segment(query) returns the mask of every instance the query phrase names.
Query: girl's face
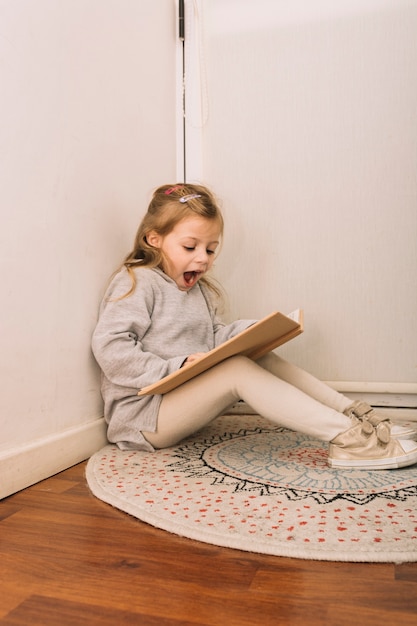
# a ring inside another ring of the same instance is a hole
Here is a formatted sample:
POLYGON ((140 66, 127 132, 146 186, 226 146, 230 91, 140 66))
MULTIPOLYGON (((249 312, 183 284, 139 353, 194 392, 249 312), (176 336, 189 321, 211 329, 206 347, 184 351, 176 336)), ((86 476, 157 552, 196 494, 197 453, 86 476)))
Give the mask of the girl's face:
POLYGON ((221 236, 219 225, 216 220, 211 220, 198 216, 191 216, 180 221, 169 234, 162 236, 158 235, 154 230, 147 235, 147 243, 162 250, 164 260, 162 269, 173 280, 181 291, 189 291, 207 271, 212 267, 221 236))

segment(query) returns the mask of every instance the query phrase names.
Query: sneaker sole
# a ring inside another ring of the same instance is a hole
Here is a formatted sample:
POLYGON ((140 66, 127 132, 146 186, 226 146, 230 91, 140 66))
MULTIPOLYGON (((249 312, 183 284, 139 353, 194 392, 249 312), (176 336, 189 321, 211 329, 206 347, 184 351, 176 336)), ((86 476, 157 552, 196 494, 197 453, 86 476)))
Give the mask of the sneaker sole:
POLYGON ((347 469, 381 470, 394 469, 411 466, 417 463, 417 450, 410 453, 399 457, 390 458, 372 459, 367 460, 363 459, 359 460, 344 460, 334 459, 329 457, 327 461, 329 466, 332 468, 347 469))

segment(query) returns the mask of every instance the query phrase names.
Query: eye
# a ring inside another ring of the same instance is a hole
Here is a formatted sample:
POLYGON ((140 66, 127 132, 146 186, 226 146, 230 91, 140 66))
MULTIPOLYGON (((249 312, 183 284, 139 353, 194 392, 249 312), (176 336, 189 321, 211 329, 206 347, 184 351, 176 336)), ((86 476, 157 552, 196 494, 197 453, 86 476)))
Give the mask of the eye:
POLYGON ((213 255, 217 252, 214 250, 209 250, 208 248, 207 253, 209 255, 213 255))
POLYGON ((192 251, 196 249, 193 247, 184 246, 184 249, 188 251, 192 251))

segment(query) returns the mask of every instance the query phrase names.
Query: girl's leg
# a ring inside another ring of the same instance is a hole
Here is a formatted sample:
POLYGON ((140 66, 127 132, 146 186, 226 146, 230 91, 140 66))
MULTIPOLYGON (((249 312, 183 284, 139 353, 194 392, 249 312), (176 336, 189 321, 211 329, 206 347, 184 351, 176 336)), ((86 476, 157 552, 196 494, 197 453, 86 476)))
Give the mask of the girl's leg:
POLYGON ((245 357, 238 356, 230 358, 167 394, 163 398, 158 417, 157 431, 153 433, 143 433, 146 439, 156 448, 169 447, 206 425, 241 398, 259 414, 277 424, 328 441, 350 428, 351 420, 340 412, 321 403, 286 381, 279 378, 256 363, 245 357))
POLYGON ((284 360, 272 352, 258 360, 258 364, 283 380, 293 385, 302 391, 323 404, 341 413, 352 414, 361 419, 365 419, 371 422, 372 426, 378 426, 382 422, 389 426, 391 436, 400 439, 417 439, 417 431, 412 427, 392 424, 386 415, 380 415, 372 409, 370 405, 360 401, 353 401, 340 393, 337 392, 307 372, 284 360))
POLYGON ((296 387, 321 403, 342 413, 352 404, 352 400, 334 390, 324 383, 300 368, 286 361, 274 353, 272 351, 258 360, 258 364, 283 380, 296 387))

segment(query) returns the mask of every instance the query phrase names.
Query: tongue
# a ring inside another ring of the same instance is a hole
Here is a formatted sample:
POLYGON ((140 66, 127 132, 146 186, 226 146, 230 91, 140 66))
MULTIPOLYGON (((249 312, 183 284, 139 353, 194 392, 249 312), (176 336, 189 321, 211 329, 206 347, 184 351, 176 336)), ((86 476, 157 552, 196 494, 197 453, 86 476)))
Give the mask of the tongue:
POLYGON ((188 271, 190 272, 184 272, 184 279, 187 284, 190 284, 193 280, 195 276, 195 272, 188 271))

